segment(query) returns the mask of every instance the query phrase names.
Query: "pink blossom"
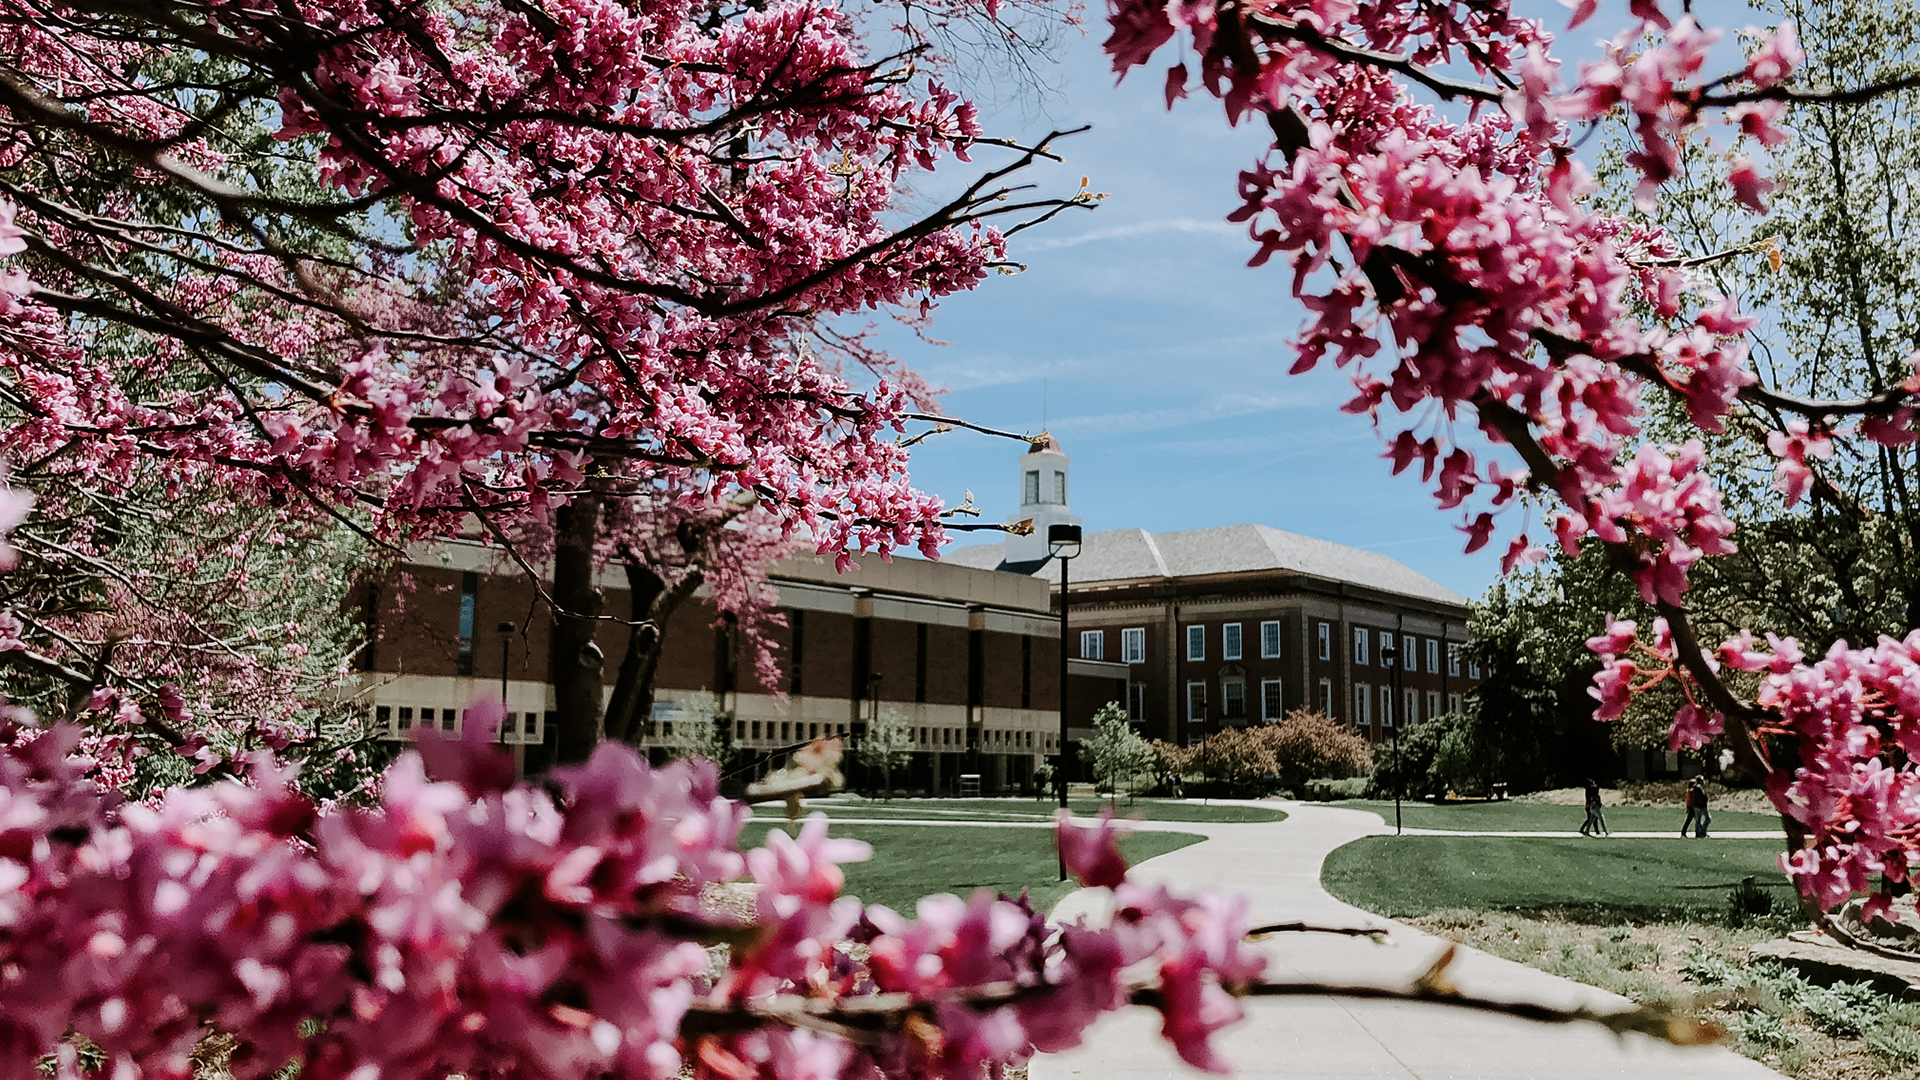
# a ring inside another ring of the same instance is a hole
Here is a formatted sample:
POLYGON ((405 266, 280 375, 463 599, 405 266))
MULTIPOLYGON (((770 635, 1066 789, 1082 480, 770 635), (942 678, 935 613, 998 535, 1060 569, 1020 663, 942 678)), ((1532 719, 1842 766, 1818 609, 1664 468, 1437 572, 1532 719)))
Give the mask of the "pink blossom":
POLYGON ((1734 189, 1736 200, 1757 213, 1765 213, 1767 209, 1764 198, 1775 187, 1774 182, 1761 176, 1753 162, 1746 158, 1735 159, 1729 174, 1729 183, 1734 189))
POLYGON ((1118 840, 1130 831, 1116 819, 1110 811, 1103 812, 1092 829, 1075 824, 1067 810, 1056 812, 1056 832, 1059 846, 1066 869, 1085 887, 1115 887, 1126 877, 1127 863, 1118 848, 1118 840))
POLYGON ((1683 749, 1696 750, 1724 731, 1725 718, 1721 713, 1701 708, 1691 703, 1682 706, 1675 715, 1670 734, 1670 749, 1676 751, 1683 749))
POLYGON ((1773 432, 1768 435, 1768 448, 1779 460, 1774 472, 1774 487, 1785 495, 1785 505, 1790 508, 1797 504, 1804 495, 1813 478, 1813 472, 1806 459, 1826 460, 1832 457, 1833 449, 1830 437, 1824 431, 1811 431, 1805 420, 1790 421, 1785 432, 1773 432))
POLYGON ((1771 88, 1805 63, 1805 53, 1798 44, 1796 24, 1790 19, 1782 22, 1774 33, 1763 37, 1760 46, 1749 60, 1747 68, 1748 77, 1761 89, 1771 88))

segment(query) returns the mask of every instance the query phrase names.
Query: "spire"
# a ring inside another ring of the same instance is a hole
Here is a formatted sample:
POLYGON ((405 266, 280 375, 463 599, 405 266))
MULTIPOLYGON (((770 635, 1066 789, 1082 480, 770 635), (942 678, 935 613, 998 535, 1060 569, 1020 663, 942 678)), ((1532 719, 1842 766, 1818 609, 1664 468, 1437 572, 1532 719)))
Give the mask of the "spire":
POLYGON ((1009 519, 1009 524, 1031 522, 1033 533, 1009 536, 1005 550, 1005 560, 1014 563, 1030 563, 1048 559, 1047 530, 1053 524, 1080 524, 1080 519, 1070 513, 1068 502, 1070 460, 1049 431, 1029 439, 1029 449, 1019 460, 1020 505, 1018 512, 1009 519))

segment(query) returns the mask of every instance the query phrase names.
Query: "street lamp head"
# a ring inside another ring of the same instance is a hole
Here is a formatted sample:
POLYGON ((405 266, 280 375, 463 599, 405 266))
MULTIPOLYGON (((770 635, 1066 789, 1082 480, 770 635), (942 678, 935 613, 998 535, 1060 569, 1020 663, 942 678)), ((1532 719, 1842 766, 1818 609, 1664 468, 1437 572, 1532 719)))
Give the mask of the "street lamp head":
POLYGON ((500 622, 497 627, 498 632, 503 635, 512 635, 516 630, 516 624, 512 622, 500 622))
POLYGON ((1386 644, 1381 647, 1380 652, 1380 657, 1383 665, 1389 668, 1395 667, 1397 651, 1394 645, 1390 644, 1386 644))
POLYGON ((1070 559, 1079 555, 1082 539, 1082 527, 1075 524, 1051 524, 1048 529, 1048 541, 1050 553, 1055 557, 1063 559, 1070 559))

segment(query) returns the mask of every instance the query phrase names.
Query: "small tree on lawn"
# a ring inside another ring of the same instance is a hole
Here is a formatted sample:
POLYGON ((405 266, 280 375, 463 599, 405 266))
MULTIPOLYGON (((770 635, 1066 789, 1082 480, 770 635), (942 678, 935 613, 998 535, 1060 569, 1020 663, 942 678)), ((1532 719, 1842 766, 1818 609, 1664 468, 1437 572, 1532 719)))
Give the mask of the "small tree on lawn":
POLYGON ((865 734, 854 747, 855 756, 867 768, 880 770, 884 797, 890 800, 893 790, 891 775, 893 770, 908 765, 915 743, 915 732, 906 715, 893 707, 882 707, 867 727, 865 734))
POLYGON ((724 774, 735 758, 731 734, 732 717, 723 710, 720 698, 709 692, 694 694, 680 700, 673 716, 662 723, 671 724, 671 731, 663 733, 662 742, 671 760, 701 759, 711 762, 724 774))
POLYGON ((1135 731, 1120 703, 1110 702, 1099 710, 1093 719, 1093 736, 1080 742, 1078 753, 1080 760, 1091 768, 1098 784, 1106 787, 1116 801, 1122 783, 1150 773, 1156 761, 1155 748, 1135 731))

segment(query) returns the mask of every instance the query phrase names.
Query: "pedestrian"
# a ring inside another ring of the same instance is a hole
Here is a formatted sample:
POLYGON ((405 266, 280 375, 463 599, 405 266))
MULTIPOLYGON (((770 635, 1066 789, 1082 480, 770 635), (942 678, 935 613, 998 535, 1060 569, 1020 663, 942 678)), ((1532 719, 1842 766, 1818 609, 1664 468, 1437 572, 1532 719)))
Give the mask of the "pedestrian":
POLYGON ((1588 778, 1585 787, 1585 800, 1586 820, 1580 831, 1582 835, 1590 836, 1599 835, 1609 835, 1602 810, 1602 803, 1599 787, 1593 779, 1588 778))
POLYGON ((1687 836, 1689 829, 1694 829, 1694 838, 1706 838, 1710 819, 1703 777, 1696 776, 1689 781, 1686 791, 1685 802, 1687 814, 1680 833, 1683 838, 1687 836))

